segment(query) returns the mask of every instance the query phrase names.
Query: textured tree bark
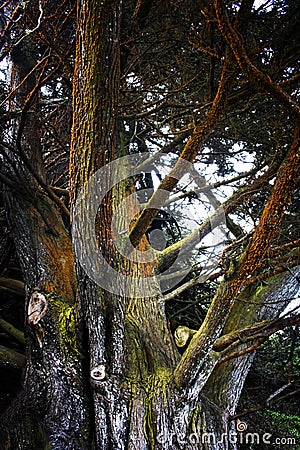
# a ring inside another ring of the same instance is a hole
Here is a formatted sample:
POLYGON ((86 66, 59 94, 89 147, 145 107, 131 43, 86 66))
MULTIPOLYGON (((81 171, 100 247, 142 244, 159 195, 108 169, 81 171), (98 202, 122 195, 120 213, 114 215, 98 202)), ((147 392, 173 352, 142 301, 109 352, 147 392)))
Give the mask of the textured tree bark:
POLYGON ((45 190, 45 175, 41 152, 41 135, 35 113, 39 106, 39 99, 35 89, 38 82, 35 70, 34 47, 29 36, 17 47, 13 56, 15 79, 24 81, 15 100, 17 105, 25 105, 19 120, 12 131, 16 136, 18 154, 12 156, 14 167, 7 167, 8 171, 17 170, 20 183, 15 190, 7 189, 4 198, 9 215, 8 220, 14 232, 14 239, 24 278, 26 295, 25 318, 26 358, 26 367, 24 373, 24 390, 16 400, 1 423, 1 448, 53 448, 58 449, 81 448, 90 448, 90 408, 88 404, 88 394, 83 379, 82 358, 76 344, 75 328, 80 320, 80 314, 76 304, 76 278, 71 240, 60 210, 45 190))
POLYGON ((10 220, 14 227, 15 237, 25 279, 27 291, 25 334, 27 343, 26 354, 27 362, 24 377, 24 393, 19 397, 20 404, 15 403, 3 424, 2 431, 5 440, 12 446, 3 448, 17 448, 22 441, 23 448, 29 448, 33 438, 30 429, 35 434, 36 427, 46 431, 47 441, 50 448, 60 449, 79 448, 90 448, 90 408, 88 404, 88 393, 83 379, 82 358, 76 344, 75 323, 78 327, 79 315, 74 298, 75 282, 75 273, 70 239, 62 222, 60 213, 50 200, 44 199, 42 204, 43 216, 25 199, 16 198, 11 194, 7 194, 7 202, 13 202, 12 214, 10 220), (37 301, 32 309, 32 298, 34 290, 38 294, 37 301), (29 427, 27 421, 36 416, 37 421, 29 427), (51 233, 46 224, 52 223, 51 233))
MULTIPOLYGON (((34 200, 28 195, 18 195, 9 190, 6 198, 15 240, 25 279, 27 300, 26 315, 27 362, 24 380, 24 390, 3 420, 0 438, 0 444, 5 448, 71 450, 110 450, 236 449, 235 424, 229 419, 235 412, 244 381, 252 361, 252 355, 224 362, 229 348, 214 349, 217 339, 239 329, 278 315, 286 302, 278 303, 278 309, 267 310, 263 303, 271 296, 284 297, 286 285, 292 293, 295 288, 292 276, 281 275, 271 282, 268 289, 247 287, 248 276, 255 271, 273 239, 285 207, 289 201, 298 175, 293 161, 298 157, 299 137, 297 128, 293 145, 279 173, 261 221, 247 250, 231 269, 216 294, 203 325, 193 336, 190 344, 182 356, 178 352, 167 323, 163 297, 155 277, 159 262, 137 264, 118 253, 113 243, 112 219, 118 206, 128 194, 133 194, 127 206, 133 218, 139 212, 132 185, 129 181, 117 183, 100 206, 95 223, 89 223, 88 203, 82 219, 88 230, 96 229, 99 247, 116 270, 144 281, 144 297, 136 296, 135 286, 126 286, 121 294, 116 279, 111 279, 111 289, 107 290, 96 284, 82 268, 74 253, 69 230, 55 201, 32 178, 29 193, 36 189, 34 200), (151 288, 146 283, 151 274, 151 288)), ((120 32, 122 0, 80 0, 78 6, 77 50, 74 79, 74 115, 70 169, 72 207, 86 183, 95 172, 120 156, 119 143, 118 109, 120 78, 120 32)), ((223 109, 231 75, 231 56, 224 66, 223 78, 208 118, 202 127, 196 128, 185 149, 184 157, 192 159, 223 109)), ((148 245, 141 227, 137 232, 136 244, 144 251, 148 245)), ((237 20, 237 28, 244 25, 251 1, 241 2, 247 7, 237 20)), ((149 2, 137 2, 136 13, 138 19, 142 7, 149 2)), ((245 349, 245 343, 237 340, 235 350, 245 349)), ((42 176, 41 168, 37 165, 34 169, 42 176)))

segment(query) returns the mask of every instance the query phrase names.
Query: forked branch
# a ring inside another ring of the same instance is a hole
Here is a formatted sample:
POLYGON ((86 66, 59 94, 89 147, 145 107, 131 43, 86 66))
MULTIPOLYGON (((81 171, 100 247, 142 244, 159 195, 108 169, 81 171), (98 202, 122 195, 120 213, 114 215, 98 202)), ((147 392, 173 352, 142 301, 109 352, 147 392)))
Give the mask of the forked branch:
POLYGON ((293 143, 285 160, 280 168, 269 199, 263 210, 260 221, 246 250, 241 256, 240 260, 227 279, 222 282, 213 300, 203 324, 195 335, 183 356, 175 372, 175 380, 177 384, 187 386, 201 381, 197 381, 200 370, 210 357, 210 352, 224 325, 226 318, 235 300, 248 279, 254 273, 270 247, 276 235, 285 211, 299 182, 300 162, 299 142, 300 138, 300 123, 296 122, 293 143))

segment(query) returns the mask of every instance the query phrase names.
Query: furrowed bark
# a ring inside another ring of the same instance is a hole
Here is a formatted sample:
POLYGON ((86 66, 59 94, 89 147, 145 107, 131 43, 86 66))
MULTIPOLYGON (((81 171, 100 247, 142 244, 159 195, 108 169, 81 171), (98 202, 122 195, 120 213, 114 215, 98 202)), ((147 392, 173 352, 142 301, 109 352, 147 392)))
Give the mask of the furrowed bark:
POLYGON ((8 212, 8 220, 14 234, 14 240, 24 278, 26 298, 25 313, 26 363, 23 386, 23 393, 16 399, 16 404, 8 413, 3 423, 2 432, 3 440, 10 442, 12 447, 19 447, 18 439, 22 434, 22 444, 25 448, 32 444, 35 432, 39 433, 41 428, 47 430, 42 439, 43 445, 58 449, 89 448, 90 420, 90 412, 83 377, 82 360, 77 349, 76 329, 80 314, 75 304, 76 282, 74 260, 70 237, 54 198, 47 193, 44 167, 41 152, 41 132, 36 112, 39 106, 39 98, 35 74, 33 70, 35 50, 33 42, 29 36, 22 41, 22 48, 17 48, 13 59, 18 77, 23 81, 16 95, 16 104, 27 105, 22 111, 19 123, 15 123, 17 144, 19 152, 11 155, 12 164, 6 163, 7 173, 13 173, 15 169, 26 177, 26 189, 6 188, 4 192, 5 206, 8 212), (31 414, 38 419, 31 423, 28 419, 31 414), (40 179, 43 189, 37 184, 40 179), (80 407, 80 415, 75 411, 80 407), (30 161, 30 165, 26 166, 26 161, 30 161), (20 415, 20 408, 24 413, 20 415))
MULTIPOLYGON (((84 185, 95 172, 117 156, 117 116, 120 74, 120 36, 121 0, 99 2, 94 0, 83 0, 78 3, 77 22, 78 26, 73 96, 73 122, 71 144, 70 175, 71 179, 71 197, 74 206, 77 197, 84 185)), ((90 356, 89 365, 89 381, 92 389, 96 443, 99 448, 122 448, 126 433, 126 420, 127 402, 124 396, 124 390, 121 385, 120 376, 124 368, 124 300, 100 288, 88 278, 77 263, 77 276, 79 280, 79 300, 84 313, 87 336, 86 350, 90 356), (103 378, 96 379, 102 370, 103 378)), ((113 215, 112 193, 109 193, 105 204, 99 205, 100 213, 97 220, 96 229, 100 237, 99 245, 110 259, 114 253, 114 247, 109 244, 112 240, 111 233, 111 219, 113 215), (102 242, 108 243, 103 247, 102 242)), ((91 232, 95 232, 94 224, 91 224, 91 232)), ((89 221, 88 215, 84 220, 89 221)))
MULTIPOLYGON (((7 202, 14 201, 10 221, 14 228, 15 237, 27 288, 25 337, 27 344, 26 353, 27 361, 24 380, 24 388, 23 407, 26 414, 35 413, 47 431, 49 443, 57 449, 86 448, 88 434, 85 430, 89 430, 89 408, 83 379, 82 360, 77 350, 76 325, 80 315, 76 313, 75 299, 76 283, 71 243, 56 206, 43 199, 43 218, 25 199, 19 200, 11 194, 7 197, 7 202), (45 312, 36 323, 32 319, 30 308, 34 287, 45 300, 46 307, 45 312), (79 404, 82 412, 79 416, 76 411, 79 404)), ((15 425, 12 416, 5 433, 13 440, 15 425)), ((24 441, 30 442, 30 432, 24 441)))

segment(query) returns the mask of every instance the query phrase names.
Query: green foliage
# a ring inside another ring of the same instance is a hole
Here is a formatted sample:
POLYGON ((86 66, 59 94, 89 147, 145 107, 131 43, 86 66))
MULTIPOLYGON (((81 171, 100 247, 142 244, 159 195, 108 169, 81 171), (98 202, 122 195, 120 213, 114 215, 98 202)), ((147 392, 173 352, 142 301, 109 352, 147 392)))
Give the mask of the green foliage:
MULTIPOLYGON (((265 446, 260 444, 259 450, 274 448, 300 450, 300 417, 296 415, 290 415, 268 409, 268 410, 258 412, 257 417, 260 422, 259 433, 261 436, 265 433, 271 434, 270 441, 274 445, 266 444, 265 446)), ((253 448, 259 448, 254 446, 253 448)))
POLYGON ((259 351, 255 363, 255 367, 258 373, 259 373, 264 377, 268 378, 276 383, 286 383, 290 381, 293 381, 300 376, 300 366, 299 343, 299 329, 295 327, 293 328, 276 333, 259 351))
POLYGON ((300 416, 290 415, 271 410, 267 410, 259 413, 258 415, 262 417, 263 420, 269 422, 271 425, 273 430, 282 436, 293 436, 300 437, 300 416))
MULTIPOLYGON (((258 351, 251 370, 247 378, 240 402, 240 411, 246 411, 250 409, 265 406, 265 409, 247 414, 244 420, 248 426, 248 430, 258 433, 261 437, 264 433, 272 434, 272 443, 278 438, 281 443, 279 447, 261 444, 250 448, 262 450, 272 448, 300 450, 300 432, 299 399, 296 393, 299 383, 300 368, 298 328, 293 326, 293 328, 279 332, 270 338, 258 351), (266 405, 266 400, 283 387, 286 387, 273 398, 268 407, 266 405), (289 445, 287 439, 290 438, 294 439, 297 444, 289 445)), ((247 447, 241 446, 241 450, 247 447)))

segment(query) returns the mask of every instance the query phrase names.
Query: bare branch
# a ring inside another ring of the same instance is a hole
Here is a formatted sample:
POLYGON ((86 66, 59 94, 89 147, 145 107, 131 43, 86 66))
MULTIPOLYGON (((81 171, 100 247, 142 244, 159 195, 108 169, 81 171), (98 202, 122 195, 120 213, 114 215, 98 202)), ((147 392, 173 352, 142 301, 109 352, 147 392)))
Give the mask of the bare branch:
POLYGON ((279 162, 274 162, 260 178, 255 180, 250 184, 239 189, 216 210, 200 227, 192 232, 192 233, 176 243, 168 247, 160 253, 159 260, 159 269, 162 270, 168 263, 174 259, 183 247, 188 251, 194 248, 206 235, 212 231, 212 224, 216 227, 220 224, 224 213, 226 217, 239 206, 265 185, 275 174, 278 168, 277 163, 279 162))
MULTIPOLYGON (((300 137, 300 123, 296 123, 294 138, 289 153, 280 168, 269 199, 264 208, 259 224, 256 229, 246 251, 242 255, 239 261, 221 284, 214 298, 202 325, 192 340, 188 349, 183 356, 175 372, 175 379, 178 384, 187 386, 197 380, 198 372, 209 356, 208 354, 224 325, 224 311, 228 311, 227 318, 231 308, 247 279, 253 274, 263 258, 276 234, 286 208, 290 202, 294 191, 299 181, 300 161, 299 143, 300 137)), ((266 338, 262 337, 248 349, 242 350, 243 354, 251 352, 266 338)), ((240 355, 236 353, 235 357, 240 355)))
POLYGON ((169 301, 180 295, 181 293, 190 288, 204 281, 208 280, 212 280, 216 279, 225 273, 223 271, 219 271, 215 273, 214 273, 209 276, 208 277, 206 273, 204 276, 198 275, 199 276, 193 278, 187 282, 183 284, 168 294, 164 295, 163 298, 164 301, 169 301))
POLYGON ((247 54, 240 34, 231 26, 225 5, 223 0, 216 0, 214 1, 219 28, 225 40, 232 50, 239 66, 248 79, 254 83, 257 84, 267 92, 271 94, 274 98, 286 107, 296 118, 300 119, 300 107, 286 91, 283 90, 281 86, 277 84, 267 75, 260 70, 252 63, 247 54))
POLYGON ((234 420, 238 418, 243 417, 254 412, 259 411, 265 408, 269 407, 270 403, 273 403, 274 401, 278 402, 287 398, 294 396, 300 392, 300 388, 279 397, 278 396, 278 391, 282 392, 287 389, 293 386, 293 383, 287 383, 289 384, 285 385, 279 389, 273 394, 263 403, 260 405, 256 407, 251 408, 247 410, 237 414, 231 417, 231 420, 234 420))
POLYGON ((222 116, 232 83, 233 79, 233 71, 231 67, 231 58, 228 54, 223 67, 219 86, 214 100, 205 120, 200 125, 195 127, 193 133, 189 138, 175 166, 159 185, 158 189, 152 196, 144 209, 139 216, 131 230, 129 237, 133 246, 137 246, 161 207, 163 207, 171 192, 177 185, 179 181, 186 172, 189 166, 186 162, 193 162, 201 147, 205 142, 218 119, 222 116))
POLYGON ((223 186, 227 186, 234 182, 239 181, 244 178, 250 177, 251 176, 258 172, 258 168, 255 168, 251 170, 246 172, 241 173, 238 175, 227 180, 219 181, 214 183, 208 184, 203 185, 203 186, 193 190, 186 192, 182 192, 173 196, 172 196, 166 201, 165 205, 168 205, 175 202, 189 197, 194 194, 199 194, 209 189, 212 190, 219 187, 223 186))

